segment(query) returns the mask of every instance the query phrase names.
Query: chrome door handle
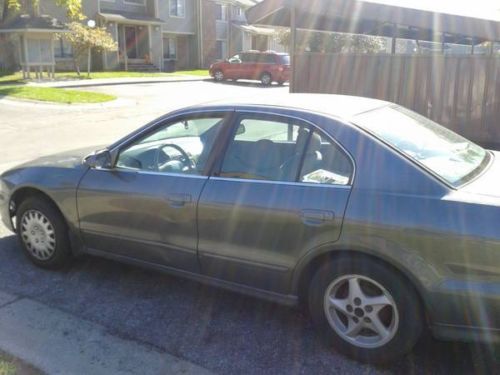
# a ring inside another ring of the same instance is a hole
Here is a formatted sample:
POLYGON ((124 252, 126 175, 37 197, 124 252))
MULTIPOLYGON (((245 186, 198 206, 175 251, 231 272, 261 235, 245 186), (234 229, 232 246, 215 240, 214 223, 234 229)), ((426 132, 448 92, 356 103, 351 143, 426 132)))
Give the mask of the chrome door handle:
POLYGON ((335 217, 334 212, 322 210, 310 209, 305 209, 300 212, 301 219, 304 223, 310 225, 320 225, 329 222, 334 221, 335 217))
POLYGON ((188 194, 171 194, 166 197, 166 199, 170 206, 175 207, 181 207, 188 203, 192 203, 192 196, 188 194))

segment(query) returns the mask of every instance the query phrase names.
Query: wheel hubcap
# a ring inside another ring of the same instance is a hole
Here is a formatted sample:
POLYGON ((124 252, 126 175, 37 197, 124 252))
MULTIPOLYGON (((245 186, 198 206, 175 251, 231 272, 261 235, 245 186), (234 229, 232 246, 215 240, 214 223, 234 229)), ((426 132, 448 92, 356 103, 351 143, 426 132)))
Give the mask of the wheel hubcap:
POLYGON ((26 247, 31 254, 31 255, 40 260, 46 260, 53 256, 56 247, 55 230, 52 224, 44 214, 36 210, 28 210, 23 215, 21 219, 20 231, 21 237, 26 247))
POLYGON ((384 345, 392 339, 398 330, 399 322, 399 314, 394 300, 388 291, 376 281, 362 275, 346 275, 336 279, 326 289, 324 300, 325 314, 330 325, 341 338, 356 346, 364 348, 376 348, 384 345))
POLYGON ((266 75, 265 74, 262 78, 262 82, 267 85, 268 84, 269 84, 271 79, 270 76, 266 75))
POLYGON ((223 78, 224 77, 222 72, 219 71, 215 73, 215 78, 218 80, 222 80, 223 78))

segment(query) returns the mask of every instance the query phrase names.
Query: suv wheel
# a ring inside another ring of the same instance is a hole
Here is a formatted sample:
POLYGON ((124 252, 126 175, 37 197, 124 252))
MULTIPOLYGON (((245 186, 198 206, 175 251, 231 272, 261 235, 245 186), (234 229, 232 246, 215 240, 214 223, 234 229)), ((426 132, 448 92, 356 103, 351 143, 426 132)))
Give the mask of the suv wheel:
POLYGON ((309 309, 315 324, 328 343, 334 346, 338 351, 363 362, 379 363, 388 362, 402 356, 411 350, 420 336, 423 326, 422 312, 417 295, 413 288, 392 269, 374 260, 357 257, 342 257, 320 268, 311 281, 309 293, 309 309))
POLYGON ((66 224, 60 214, 51 203, 42 198, 36 197, 30 197, 21 203, 16 215, 17 222, 16 226, 19 240, 24 251, 28 258, 36 265, 43 268, 54 269, 64 266, 71 259, 70 243, 66 224))
POLYGON ((215 81, 220 82, 222 82, 225 78, 224 74, 222 70, 216 70, 214 73, 214 77, 215 81))
POLYGON ((271 85, 272 81, 272 76, 268 73, 263 73, 261 76, 261 81, 262 85, 267 86, 271 85))

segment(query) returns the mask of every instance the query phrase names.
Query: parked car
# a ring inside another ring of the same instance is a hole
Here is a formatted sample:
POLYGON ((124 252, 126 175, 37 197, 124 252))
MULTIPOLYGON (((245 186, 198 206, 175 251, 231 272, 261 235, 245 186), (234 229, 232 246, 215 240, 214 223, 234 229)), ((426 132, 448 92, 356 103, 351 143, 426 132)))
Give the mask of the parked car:
POLYGON ((290 79, 290 56, 285 53, 278 53, 270 51, 265 52, 255 51, 248 51, 237 54, 229 59, 211 64, 209 71, 210 75, 218 82, 228 79, 235 80, 241 79, 256 80, 260 80, 263 85, 267 86, 272 84, 272 82, 276 82, 281 86, 290 79))
POLYGON ((182 276, 286 304, 305 303, 321 335, 338 350, 361 361, 378 362, 390 361, 410 351, 426 325, 437 338, 498 341, 500 337, 500 153, 487 150, 423 117, 400 106, 367 98, 304 94, 278 97, 257 102, 222 103, 191 107, 165 115, 106 148, 83 158, 82 152, 45 157, 7 171, 0 176, 0 211, 6 226, 17 233, 23 251, 34 264, 46 268, 59 268, 75 255, 83 253, 110 258, 182 276))

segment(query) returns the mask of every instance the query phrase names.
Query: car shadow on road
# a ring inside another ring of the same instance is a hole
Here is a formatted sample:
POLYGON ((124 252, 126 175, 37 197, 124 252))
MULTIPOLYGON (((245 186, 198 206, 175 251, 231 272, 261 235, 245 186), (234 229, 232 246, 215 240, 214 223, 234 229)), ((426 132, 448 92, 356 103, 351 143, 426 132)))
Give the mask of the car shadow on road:
POLYGON ((287 88, 289 87, 288 84, 280 85, 274 83, 270 85, 266 86, 257 81, 241 80, 226 80, 221 82, 217 82, 213 80, 209 81, 211 82, 220 85, 227 85, 243 87, 249 87, 267 89, 277 89, 286 87, 287 88))
POLYGON ((456 374, 461 373, 500 373, 500 348, 474 344, 439 342, 425 335, 410 355, 389 366, 377 367, 358 364, 327 348, 318 338, 308 316, 299 309, 287 307, 175 277, 102 259, 84 256, 75 260, 71 266, 59 271, 42 270, 32 265, 22 253, 15 236, 0 237, 0 290, 21 296, 32 298, 42 303, 103 325, 110 333, 143 342, 219 373, 308 373, 321 374, 361 372, 366 373, 456 374))

